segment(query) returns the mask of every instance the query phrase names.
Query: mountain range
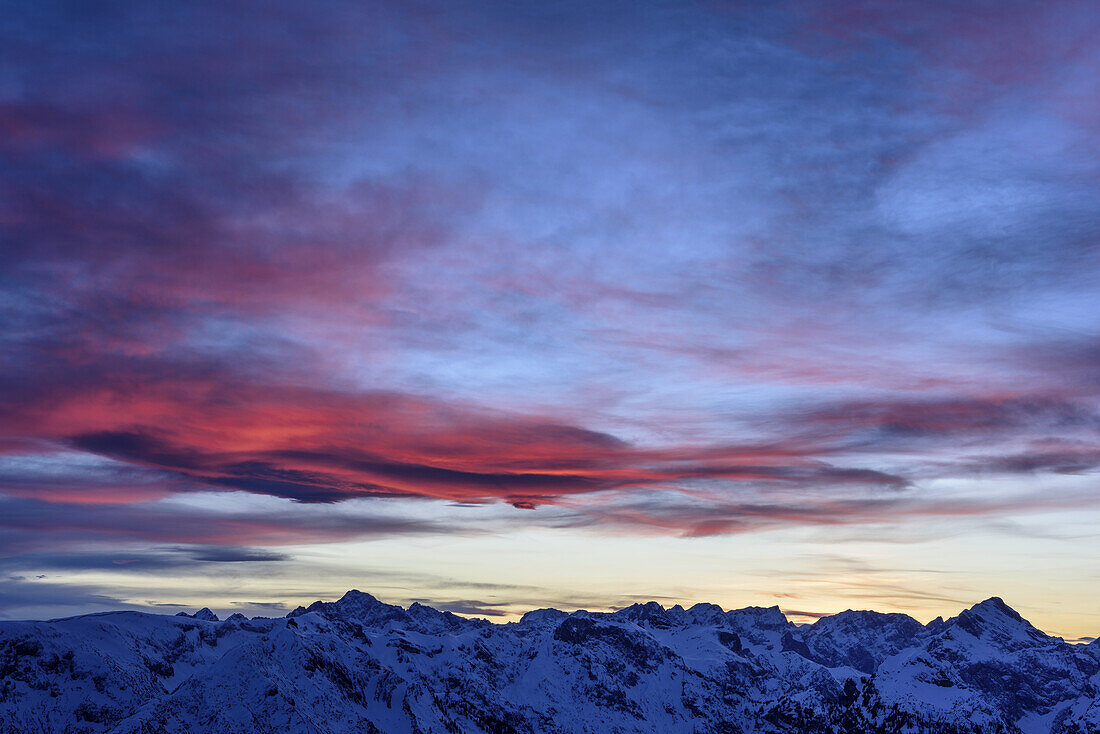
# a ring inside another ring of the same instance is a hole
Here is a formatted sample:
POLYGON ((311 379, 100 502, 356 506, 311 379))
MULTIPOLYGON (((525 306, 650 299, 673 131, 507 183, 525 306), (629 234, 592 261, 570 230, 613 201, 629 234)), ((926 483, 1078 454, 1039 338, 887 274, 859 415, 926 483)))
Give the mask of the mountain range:
POLYGON ((803 626, 790 623, 777 607, 725 610, 713 604, 665 608, 653 601, 608 613, 540 609, 506 625, 465 618, 416 603, 405 609, 353 589, 336 602, 319 601, 279 618, 218 617, 208 610, 171 616, 128 611, 92 614, 56 620, 0 622, 0 734, 254 734, 281 732, 312 734, 498 734, 646 732, 736 734, 1100 734, 1100 641, 1074 645, 1042 633, 996 596, 951 617, 924 624, 904 615, 848 610, 803 626))

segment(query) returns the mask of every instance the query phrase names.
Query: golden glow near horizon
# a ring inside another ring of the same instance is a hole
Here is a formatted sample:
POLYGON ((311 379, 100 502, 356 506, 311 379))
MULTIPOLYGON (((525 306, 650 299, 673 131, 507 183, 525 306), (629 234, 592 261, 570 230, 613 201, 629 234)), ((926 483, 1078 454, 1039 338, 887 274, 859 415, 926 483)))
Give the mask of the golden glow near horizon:
POLYGON ((275 548, 287 561, 213 564, 216 574, 204 569, 178 573, 169 589, 159 574, 125 569, 50 574, 36 583, 111 589, 127 604, 164 613, 207 606, 223 613, 275 616, 318 599, 334 600, 353 587, 402 606, 416 601, 497 622, 514 621, 525 612, 544 607, 605 611, 652 599, 666 606, 710 602, 729 609, 751 606, 779 606, 793 622, 811 622, 816 616, 854 608, 906 613, 925 623, 938 616, 949 617, 990 596, 999 596, 1042 631, 1071 640, 1100 635, 1100 614, 1094 589, 1080 586, 1079 577, 1096 572, 1094 556, 1059 553, 1060 538, 1044 536, 1043 528, 1087 532, 1100 520, 1100 512, 1032 518, 1023 539, 1012 521, 994 521, 983 527, 932 521, 929 527, 827 528, 791 528, 743 534, 702 537, 603 535, 586 530, 531 528, 456 536, 413 536, 357 542, 275 548), (902 542, 904 532, 930 535, 902 542))

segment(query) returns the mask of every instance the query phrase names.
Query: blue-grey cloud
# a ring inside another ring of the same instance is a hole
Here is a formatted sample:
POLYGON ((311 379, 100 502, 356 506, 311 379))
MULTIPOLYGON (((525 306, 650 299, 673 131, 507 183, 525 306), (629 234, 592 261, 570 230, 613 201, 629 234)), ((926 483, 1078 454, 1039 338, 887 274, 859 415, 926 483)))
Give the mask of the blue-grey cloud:
MULTIPOLYGON (((0 475, 6 554, 110 536, 123 542, 210 548, 121 559, 142 565, 265 560, 267 545, 461 529, 390 517, 346 516, 319 505, 397 497, 516 506, 514 523, 631 524, 595 500, 628 494, 643 527, 699 534, 946 513, 979 514, 1020 506, 998 494, 950 507, 924 501, 923 484, 1025 474, 1086 482, 1097 465, 1098 126, 1095 99, 1097 15, 1087 2, 1005 2, 979 13, 960 3, 927 1, 888 11, 865 2, 784 3, 495 5, 486 3, 198 2, 181 5, 34 3, 9 14, 0 41, 15 63, 0 72, 0 475), (226 517, 157 501, 201 489, 269 496, 300 503, 280 512, 226 517), (655 501, 652 494, 675 489, 692 503, 655 501)), ((1050 496, 1052 507, 1083 500, 1077 491, 1050 496)), ((73 566, 112 562, 95 554, 72 558, 73 566)))

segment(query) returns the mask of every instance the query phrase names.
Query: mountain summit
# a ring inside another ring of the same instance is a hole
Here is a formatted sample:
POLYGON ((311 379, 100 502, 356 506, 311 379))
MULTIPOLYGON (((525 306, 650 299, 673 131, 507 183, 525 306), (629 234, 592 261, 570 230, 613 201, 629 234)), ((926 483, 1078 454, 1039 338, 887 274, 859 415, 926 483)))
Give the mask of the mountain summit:
POLYGON ((0 734, 84 733, 88 734, 301 732, 310 734, 447 732, 507 734, 614 732, 709 732, 715 734, 896 734, 1079 734, 1100 732, 1100 646, 1073 645, 1041 633, 996 596, 950 618, 924 625, 905 615, 850 610, 799 627, 772 607, 725 611, 713 604, 665 608, 653 601, 610 613, 533 611, 516 623, 496 625, 415 604, 406 609, 353 589, 335 602, 316 602, 280 618, 246 618, 236 613, 223 622, 207 609, 174 617, 128 612, 98 614, 46 622, 0 622, 0 734))

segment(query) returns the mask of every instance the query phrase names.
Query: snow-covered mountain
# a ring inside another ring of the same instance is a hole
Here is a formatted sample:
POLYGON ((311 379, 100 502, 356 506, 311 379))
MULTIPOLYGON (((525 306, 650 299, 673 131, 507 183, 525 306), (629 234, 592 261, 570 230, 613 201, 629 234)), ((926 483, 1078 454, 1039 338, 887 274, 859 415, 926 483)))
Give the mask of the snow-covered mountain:
POLYGON ((996 597, 952 617, 923 625, 905 615, 849 611, 801 627, 788 622, 776 607, 725 611, 714 605, 664 608, 652 601, 608 614, 537 609, 515 623, 500 625, 464 618, 415 603, 406 610, 353 590, 334 603, 318 602, 277 619, 234 616, 221 622, 210 610, 172 617, 131 612, 96 614, 44 622, 0 622, 0 730, 3 734, 72 733, 153 734, 302 732, 498 734, 556 732, 778 733, 1100 734, 1100 644, 1072 645, 1038 631, 996 597))

